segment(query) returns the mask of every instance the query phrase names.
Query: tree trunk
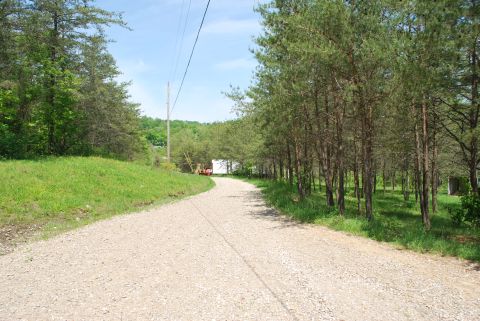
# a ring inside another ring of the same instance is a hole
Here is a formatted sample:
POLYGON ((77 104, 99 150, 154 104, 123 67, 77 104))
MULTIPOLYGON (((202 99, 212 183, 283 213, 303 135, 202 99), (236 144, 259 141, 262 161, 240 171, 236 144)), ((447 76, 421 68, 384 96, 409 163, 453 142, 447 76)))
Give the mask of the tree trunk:
POLYGON ((478 139, 475 133, 477 129, 479 117, 479 111, 480 107, 478 103, 478 89, 479 77, 477 71, 478 58, 477 55, 477 45, 476 41, 473 45, 473 49, 471 55, 471 63, 470 63, 472 71, 471 84, 471 107, 469 115, 471 135, 470 146, 470 156, 471 154, 469 165, 470 182, 471 188, 473 193, 480 196, 480 192, 478 184, 477 172, 477 168, 479 164, 478 157, 478 139))
MULTIPOLYGON (((54 72, 50 71, 48 88, 47 101, 46 121, 47 125, 47 150, 49 154, 56 154, 55 125, 55 119, 54 115, 55 111, 55 104, 56 96, 55 92, 56 84, 56 77, 54 72)), ((59 38, 58 29, 58 25, 59 19, 58 12, 54 10, 53 15, 53 29, 51 32, 50 57, 51 69, 55 68, 57 63, 57 56, 58 36, 59 38)))
POLYGON ((331 172, 331 161, 329 156, 327 155, 331 153, 329 153, 328 148, 325 148, 328 150, 324 150, 323 161, 323 166, 324 170, 323 170, 325 178, 325 182, 326 202, 328 206, 332 207, 334 206, 333 189, 333 176, 331 172))
POLYGON ((417 114, 414 102, 412 105, 412 109, 415 123, 414 127, 415 141, 415 171, 414 176, 415 180, 414 184, 415 190, 415 199, 417 204, 420 197, 420 205, 423 214, 423 203, 422 199, 423 197, 420 191, 421 179, 420 172, 421 156, 420 135, 417 122, 417 114))
POLYGON ((309 137, 311 136, 309 133, 314 130, 312 129, 309 115, 308 110, 304 107, 304 112, 306 119, 304 126, 305 136, 304 134, 303 155, 303 167, 304 187, 305 195, 311 195, 311 174, 312 170, 311 169, 313 166, 313 162, 309 148, 309 137))
MULTIPOLYGON (((471 188, 473 193, 480 196, 479 186, 478 185, 477 168, 477 164, 478 162, 476 157, 475 157, 472 152, 472 157, 469 164, 470 182, 471 188)), ((476 148, 472 142, 471 146, 472 150, 476 148)))
POLYGON ((363 138, 362 142, 364 145, 364 184, 365 188, 364 192, 365 200, 365 212, 367 220, 371 221, 373 218, 373 106, 363 106, 364 111, 363 128, 363 138))
POLYGON ((361 202, 360 187, 359 170, 358 159, 357 148, 357 144, 355 138, 353 142, 354 146, 354 164, 353 168, 354 172, 354 188, 355 194, 357 201, 357 212, 360 213, 361 211, 361 202))
POLYGON ((432 202, 431 200, 432 206, 432 213, 436 213, 437 207, 437 198, 438 176, 438 170, 437 166, 438 150, 436 135, 437 135, 437 116, 434 112, 433 121, 433 125, 432 130, 433 128, 432 139, 432 162, 431 167, 432 165, 431 176, 431 190, 432 202))
POLYGON ((386 172, 385 174, 386 167, 385 169, 386 165, 386 163, 384 159, 383 161, 382 176, 383 190, 383 194, 385 194, 386 188, 386 172))
POLYGON ((313 164, 313 160, 312 163, 312 168, 310 176, 311 178, 311 182, 313 189, 314 192, 316 192, 316 185, 315 181, 316 177, 315 176, 315 172, 313 164))
POLYGON ((423 143, 423 156, 422 169, 423 173, 422 184, 422 192, 423 196, 422 203, 423 203, 422 208, 423 208, 422 215, 424 225, 427 230, 429 230, 431 226, 429 214, 429 201, 428 203, 429 195, 429 152, 428 129, 428 110, 425 98, 422 102, 422 121, 423 143))
POLYGON ((319 191, 323 190, 322 189, 321 179, 322 175, 322 163, 320 155, 318 155, 318 184, 319 182, 318 187, 319 191))
POLYGON ((337 99, 335 99, 336 118, 337 140, 337 161, 336 165, 338 173, 337 196, 337 203, 339 211, 339 214, 343 216, 345 211, 345 198, 344 175, 344 154, 343 131, 343 122, 344 112, 337 99))
POLYGON ((409 183, 410 185, 409 178, 409 171, 408 156, 409 155, 405 156, 404 165, 404 172, 405 173, 401 174, 405 176, 402 178, 402 182, 403 186, 402 190, 404 201, 408 201, 409 197, 409 183))
MULTIPOLYGON (((362 199, 366 196, 364 194, 365 188, 365 171, 364 162, 361 165, 361 184, 362 188, 360 190, 360 196, 362 199)), ((363 145, 362 147, 362 156, 363 162, 364 160, 364 154, 363 145)))
POLYGON ((297 180, 297 187, 298 193, 301 199, 304 199, 306 195, 305 194, 304 184, 303 179, 302 173, 301 152, 300 147, 297 141, 294 142, 295 146, 295 169, 297 180))
POLYGON ((289 185, 292 186, 293 186, 293 168, 291 152, 290 143, 287 143, 287 154, 288 172, 288 177, 289 185))
POLYGON ((279 159, 279 176, 281 181, 285 180, 284 179, 284 171, 283 156, 279 159))
POLYGON ((395 192, 396 184, 396 172, 397 171, 393 170, 392 175, 392 191, 395 192))
POLYGON ((328 94, 329 93, 325 92, 324 102, 325 106, 325 132, 327 137, 324 138, 322 152, 323 150, 323 169, 325 178, 326 192, 326 202, 327 206, 332 207, 334 206, 333 189, 333 176, 331 163, 332 159, 331 146, 330 148, 331 142, 330 126, 329 117, 329 107, 328 94))
POLYGON ((273 158, 273 179, 276 180, 277 180, 277 169, 276 160, 277 159, 273 158))

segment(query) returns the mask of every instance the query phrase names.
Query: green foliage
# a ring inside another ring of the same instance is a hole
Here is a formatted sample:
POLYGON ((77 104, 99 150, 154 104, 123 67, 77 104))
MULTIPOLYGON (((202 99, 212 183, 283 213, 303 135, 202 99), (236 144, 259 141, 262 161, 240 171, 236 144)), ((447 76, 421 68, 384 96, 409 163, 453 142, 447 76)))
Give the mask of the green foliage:
POLYGON ((95 7, 90 0, 36 0, 32 1, 18 0, 9 0, 0 2, 0 133, 0 158, 33 158, 46 155, 99 155, 124 159, 132 159, 144 152, 144 147, 138 128, 138 106, 130 103, 125 84, 119 84, 114 79, 119 74, 114 60, 107 50, 107 41, 103 28, 110 24, 125 25, 118 14, 95 7))
MULTIPOLYGON (((259 140, 258 135, 254 128, 255 124, 247 118, 242 119, 208 124, 190 121, 172 120, 170 126, 171 130, 172 156, 172 160, 183 172, 191 172, 189 161, 191 161, 194 170, 196 169, 196 165, 200 163, 204 167, 210 167, 212 159, 219 159, 234 160, 242 165, 241 170, 249 166, 252 167, 251 162, 259 146, 259 140)), ((142 116, 140 126, 142 134, 151 145, 154 146, 154 153, 157 155, 153 157, 152 161, 159 164, 166 160, 166 120, 156 119, 142 116)))
POLYGON ((449 213, 451 217, 453 223, 457 226, 459 226, 463 223, 469 224, 475 228, 480 228, 480 196, 470 193, 461 197, 461 207, 449 208, 449 213))
POLYGON ((173 172, 178 170, 177 166, 173 163, 163 162, 165 163, 160 163, 159 167, 164 170, 173 172))
POLYGON ((37 161, 0 161, 0 229, 6 225, 27 226, 35 224, 41 226, 44 231, 70 229, 118 214, 140 209, 153 204, 159 204, 207 190, 213 186, 213 182, 205 177, 177 173, 172 171, 124 162, 99 158, 49 158, 37 161))
MULTIPOLYGON (((167 139, 167 130, 166 121, 161 119, 156 119, 146 116, 141 117, 140 126, 142 133, 146 138, 148 142, 154 146, 162 147, 166 147, 167 139)), ((199 122, 193 121, 171 120, 170 125, 171 136, 179 136, 183 134, 190 134, 194 136, 198 134, 202 129, 208 126, 208 124, 204 124, 199 122)))
MULTIPOLYGON (((289 179, 291 185, 296 184, 298 194, 302 199, 311 192, 313 180, 321 179, 328 188, 328 204, 342 214, 345 176, 355 172, 359 206, 365 209, 367 219, 372 220, 377 210, 372 205, 374 182, 382 172, 384 188, 392 181, 399 183, 407 199, 415 194, 419 200, 425 228, 430 229, 429 217, 436 212, 436 190, 440 181, 450 175, 469 177, 470 188, 476 193, 476 175, 479 162, 479 71, 480 66, 478 32, 480 7, 476 1, 455 0, 451 1, 329 1, 325 0, 283 1, 270 0, 258 4, 257 11, 261 17, 262 31, 256 38, 254 53, 259 65, 255 71, 253 83, 244 93, 234 87, 229 95, 237 104, 238 114, 253 121, 254 136, 259 138, 253 153, 246 157, 244 164, 254 164, 259 176, 289 179)), ((353 196, 353 191, 346 190, 346 195, 353 196)))
POLYGON ((460 177, 458 178, 459 182, 459 191, 460 195, 464 195, 469 194, 469 193, 471 190, 470 184, 468 179, 465 177, 460 177))

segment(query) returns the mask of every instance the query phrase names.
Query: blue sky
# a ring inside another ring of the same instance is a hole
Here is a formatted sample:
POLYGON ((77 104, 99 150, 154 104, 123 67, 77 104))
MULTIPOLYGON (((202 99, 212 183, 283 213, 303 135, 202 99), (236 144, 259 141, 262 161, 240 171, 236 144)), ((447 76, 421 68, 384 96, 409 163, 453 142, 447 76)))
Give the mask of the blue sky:
MULTIPOLYGON (((180 41, 183 25, 179 25, 182 8, 184 18, 190 0, 96 0, 97 6, 109 10, 123 13, 124 19, 134 31, 129 31, 115 26, 107 29, 108 36, 116 42, 110 43, 110 50, 123 74, 119 79, 123 81, 133 81, 129 91, 133 101, 141 104, 142 114, 162 118, 166 118, 166 85, 169 79, 172 83, 172 102, 178 89, 206 4, 208 0, 191 0, 191 6, 183 44, 183 49, 180 53, 180 41), (176 52, 179 59, 176 75, 174 76, 176 52)), ((250 83, 256 62, 250 50, 254 46, 253 37, 260 32, 259 16, 253 9, 259 0, 212 0, 190 67, 183 89, 172 116, 173 119, 193 120, 205 122, 221 121, 235 117, 231 112, 232 103, 221 93, 229 90, 230 85, 246 88, 250 83)))

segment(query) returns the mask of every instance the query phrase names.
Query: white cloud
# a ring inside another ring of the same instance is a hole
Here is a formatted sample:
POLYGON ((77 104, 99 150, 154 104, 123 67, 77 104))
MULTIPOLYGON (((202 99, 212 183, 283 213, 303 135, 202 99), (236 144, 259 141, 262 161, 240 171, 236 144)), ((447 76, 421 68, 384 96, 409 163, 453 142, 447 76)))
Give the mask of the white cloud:
POLYGON ((218 63, 214 65, 214 68, 221 71, 229 71, 233 70, 244 69, 253 70, 257 64, 254 60, 250 59, 241 58, 239 59, 230 60, 218 63))
POLYGON ((244 33, 248 33, 252 34, 257 33, 260 29, 260 22, 256 19, 243 19, 239 20, 229 19, 223 19, 210 22, 204 27, 202 32, 206 34, 227 34, 244 33))

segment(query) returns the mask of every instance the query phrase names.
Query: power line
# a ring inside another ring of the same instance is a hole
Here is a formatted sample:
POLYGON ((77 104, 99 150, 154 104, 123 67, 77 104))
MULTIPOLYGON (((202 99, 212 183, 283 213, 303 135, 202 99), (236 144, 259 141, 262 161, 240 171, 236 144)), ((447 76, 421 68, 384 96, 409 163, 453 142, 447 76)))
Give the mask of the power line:
MULTIPOLYGON (((182 24, 183 20, 183 15, 185 3, 185 0, 182 0, 181 8, 180 11, 180 15, 178 23, 177 28, 175 39, 175 44, 173 50, 174 48, 173 54, 172 61, 176 61, 174 60, 178 59, 178 46, 179 42, 178 42, 182 24)), ((170 77, 171 79, 174 75, 173 72, 173 68, 174 64, 173 64, 170 69, 170 77)))
POLYGON ((174 81, 177 74, 178 66, 180 58, 179 60, 179 58, 182 52, 183 48, 184 39, 189 17, 191 5, 192 0, 189 0, 186 16, 183 28, 183 30, 180 42, 180 46, 176 59, 174 66, 173 78, 172 80, 174 81))
POLYGON ((211 0, 208 0, 202 19, 201 23, 198 30, 194 44, 192 48, 186 68, 182 78, 182 80, 174 101, 173 106, 171 110, 173 112, 180 94, 183 87, 184 81, 188 71, 194 52, 200 33, 203 26, 206 15, 210 4, 211 0))

